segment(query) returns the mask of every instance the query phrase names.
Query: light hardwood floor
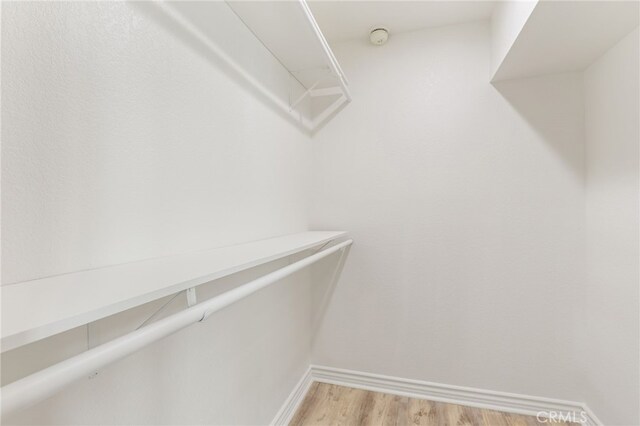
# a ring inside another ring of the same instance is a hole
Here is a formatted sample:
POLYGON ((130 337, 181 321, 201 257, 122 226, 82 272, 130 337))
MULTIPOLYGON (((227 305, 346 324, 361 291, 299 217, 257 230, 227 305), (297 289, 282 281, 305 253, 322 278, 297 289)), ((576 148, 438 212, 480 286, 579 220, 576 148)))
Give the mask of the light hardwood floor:
POLYGON ((335 385, 314 382, 290 423, 290 426, 325 425, 395 425, 402 426, 419 425, 442 426, 542 426, 548 424, 540 423, 533 417, 418 399, 368 391, 335 385))

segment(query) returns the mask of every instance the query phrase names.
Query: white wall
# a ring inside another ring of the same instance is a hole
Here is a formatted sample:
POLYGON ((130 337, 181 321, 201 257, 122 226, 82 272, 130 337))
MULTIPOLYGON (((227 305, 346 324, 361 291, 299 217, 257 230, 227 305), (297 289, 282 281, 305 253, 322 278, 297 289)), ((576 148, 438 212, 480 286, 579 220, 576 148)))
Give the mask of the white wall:
POLYGON ((583 284, 584 178, 582 75, 569 74, 489 85, 490 40, 488 23, 475 23, 393 35, 386 46, 376 47, 357 41, 335 44, 335 53, 351 83, 353 102, 318 134, 314 142, 313 227, 348 229, 355 241, 341 279, 336 287, 314 342, 313 363, 436 382, 581 401, 575 331, 580 319, 575 308, 575 295, 583 284))
POLYGON ((613 47, 586 70, 584 78, 585 96, 587 194, 587 264, 588 272, 586 286, 585 319, 587 332, 584 353, 587 359, 584 383, 589 404, 605 424, 640 424, 640 375, 638 363, 640 355, 639 300, 639 217, 639 148, 640 134, 639 81, 640 70, 638 57, 640 32, 636 29, 613 47))
MULTIPOLYGON (((310 362, 443 383, 586 401, 606 423, 637 423, 638 283, 638 163, 637 99, 627 93, 637 93, 637 30, 585 73, 575 73, 490 84, 492 48, 489 23, 475 23, 393 35, 388 44, 377 48, 356 40, 335 45, 336 54, 350 80, 354 101, 311 141, 222 70, 219 63, 143 3, 9 3, 2 3, 2 219, 3 283, 305 230, 309 214, 313 228, 348 229, 355 240, 341 280, 333 289, 323 285, 335 264, 330 258, 318 265, 313 290, 305 273, 225 310, 201 326, 188 328, 106 369, 7 422, 23 424, 69 424, 172 423, 255 424, 269 422, 310 362)), ((3 381, 8 367, 16 377, 86 348, 86 329, 81 328, 3 355, 3 381)), ((129 330, 165 301, 161 300, 90 326, 91 340, 97 343, 129 330)), ((203 294, 214 294, 286 263, 286 259, 204 287, 203 294)))
POLYGON ((175 34, 181 30, 157 22, 151 5, 114 3, 10 2, 3 5, 3 91, 3 273, 3 284, 54 274, 223 245, 299 231, 306 228, 306 195, 310 154, 309 139, 233 82, 196 46, 189 45, 175 34))
MULTIPOLYGON (((152 5, 117 2, 2 2, 2 224, 3 284, 55 274, 307 230, 306 199, 311 168, 309 139, 226 74, 200 46, 191 45, 179 28, 158 20, 152 5)), ((309 363, 309 292, 305 273, 224 311, 201 326, 189 328, 134 355, 15 418, 7 423, 62 424, 157 424, 161 423, 256 424, 270 421, 309 363)), ((82 328, 3 356, 3 371, 28 371, 65 353, 84 349, 86 331, 82 328)), ((91 339, 100 341, 117 332, 127 332, 158 306, 149 305, 93 325, 91 339)), ((243 274, 242 279, 281 266, 282 262, 243 274)))

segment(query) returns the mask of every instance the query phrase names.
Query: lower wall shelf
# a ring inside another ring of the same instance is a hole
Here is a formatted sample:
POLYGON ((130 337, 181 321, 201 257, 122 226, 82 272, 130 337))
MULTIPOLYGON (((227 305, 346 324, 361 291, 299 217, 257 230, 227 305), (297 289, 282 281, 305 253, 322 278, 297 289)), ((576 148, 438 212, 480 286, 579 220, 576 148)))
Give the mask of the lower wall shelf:
POLYGON ((175 256, 142 261, 50 277, 2 286, 2 351, 6 351, 94 321, 140 305, 234 273, 295 254, 345 236, 345 231, 310 231, 226 247, 175 256))

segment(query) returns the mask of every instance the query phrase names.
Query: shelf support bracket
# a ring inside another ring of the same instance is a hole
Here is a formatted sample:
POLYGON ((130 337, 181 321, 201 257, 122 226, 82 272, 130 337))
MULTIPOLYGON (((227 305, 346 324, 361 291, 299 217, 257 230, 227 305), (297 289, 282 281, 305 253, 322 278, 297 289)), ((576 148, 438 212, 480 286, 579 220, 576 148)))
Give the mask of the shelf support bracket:
POLYGON ((313 97, 319 97, 337 95, 342 95, 343 93, 342 88, 339 86, 334 86, 336 87, 332 87, 321 89, 310 90, 309 96, 313 97))
POLYGON ((197 297, 195 289, 195 287, 193 287, 187 289, 185 295, 186 293, 187 303, 188 307, 191 307, 197 304, 197 297))
POLYGON ((291 111, 311 93, 311 91, 324 79, 320 79, 315 83, 301 95, 300 96, 299 98, 290 105, 290 111, 291 111))
POLYGON ((137 327, 136 326, 135 330, 138 330, 143 327, 149 323, 156 317, 175 299, 183 292, 178 292, 173 295, 169 300, 162 305, 148 317, 137 327))
POLYGON ((291 111, 301 102, 308 96, 314 96, 313 94, 314 92, 318 92, 323 90, 325 89, 321 89, 314 91, 314 90, 319 84, 328 78, 333 76, 333 74, 329 74, 320 78, 303 93, 299 96, 297 100, 290 105, 290 111, 291 111))

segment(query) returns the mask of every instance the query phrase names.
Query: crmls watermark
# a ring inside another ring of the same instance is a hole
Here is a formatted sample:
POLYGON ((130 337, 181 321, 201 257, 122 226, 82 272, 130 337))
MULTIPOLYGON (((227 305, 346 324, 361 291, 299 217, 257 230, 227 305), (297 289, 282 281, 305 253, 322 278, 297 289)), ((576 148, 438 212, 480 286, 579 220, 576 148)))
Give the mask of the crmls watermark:
POLYGON ((587 413, 583 411, 577 412, 573 411, 569 412, 553 411, 539 411, 536 416, 538 423, 547 423, 551 424, 556 423, 578 423, 585 424, 588 419, 587 413))

